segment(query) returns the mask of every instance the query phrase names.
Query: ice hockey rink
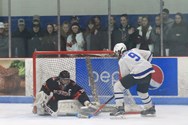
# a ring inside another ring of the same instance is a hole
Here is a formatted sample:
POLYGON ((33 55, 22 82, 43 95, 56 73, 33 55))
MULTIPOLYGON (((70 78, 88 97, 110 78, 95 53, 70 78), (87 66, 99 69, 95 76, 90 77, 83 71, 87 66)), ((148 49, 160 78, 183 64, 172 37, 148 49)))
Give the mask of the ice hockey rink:
POLYGON ((75 117, 65 117, 59 116, 61 117, 44 116, 40 116, 33 114, 32 113, 32 104, 12 103, 0 103, 0 125, 17 125, 15 124, 24 125, 43 125, 41 124, 48 125, 160 125, 167 125, 165 124, 172 125, 188 125, 188 119, 187 121, 188 115, 188 105, 156 105, 156 108, 157 112, 156 117, 142 117, 139 115, 129 115, 125 116, 122 118, 111 118, 108 113, 101 113, 99 116, 93 117, 89 119, 83 119, 75 117))

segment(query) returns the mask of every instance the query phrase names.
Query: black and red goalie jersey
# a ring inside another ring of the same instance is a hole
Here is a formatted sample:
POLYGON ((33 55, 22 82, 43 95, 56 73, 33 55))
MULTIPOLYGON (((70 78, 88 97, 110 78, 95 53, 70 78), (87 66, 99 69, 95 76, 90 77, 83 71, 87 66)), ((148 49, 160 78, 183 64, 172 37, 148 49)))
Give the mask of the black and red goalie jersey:
POLYGON ((47 95, 50 95, 51 91, 53 94, 53 96, 47 104, 52 110, 56 111, 57 109, 57 105, 59 100, 73 99, 77 99, 83 105, 85 105, 85 102, 88 101, 90 102, 89 98, 82 87, 81 87, 72 80, 70 78, 70 73, 67 71, 65 70, 61 72, 60 73, 58 77, 52 77, 47 80, 42 86, 40 91, 44 91, 47 95))

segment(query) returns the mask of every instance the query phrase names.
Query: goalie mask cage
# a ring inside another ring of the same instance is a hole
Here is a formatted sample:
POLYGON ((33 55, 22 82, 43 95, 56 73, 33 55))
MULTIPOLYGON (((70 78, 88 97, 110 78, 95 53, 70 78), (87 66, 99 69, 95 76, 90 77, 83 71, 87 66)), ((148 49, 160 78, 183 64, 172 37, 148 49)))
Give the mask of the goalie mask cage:
POLYGON ((117 58, 112 56, 114 52, 110 51, 36 51, 33 55, 33 92, 34 98, 36 95, 36 91, 37 93, 40 89, 43 83, 49 78, 54 76, 58 76, 59 74, 62 70, 66 70, 70 72, 70 76, 72 80, 73 80, 79 85, 84 88, 84 89, 91 100, 91 101, 98 102, 102 104, 107 100, 113 95, 113 85, 115 81, 119 79, 118 68, 118 63, 117 58))

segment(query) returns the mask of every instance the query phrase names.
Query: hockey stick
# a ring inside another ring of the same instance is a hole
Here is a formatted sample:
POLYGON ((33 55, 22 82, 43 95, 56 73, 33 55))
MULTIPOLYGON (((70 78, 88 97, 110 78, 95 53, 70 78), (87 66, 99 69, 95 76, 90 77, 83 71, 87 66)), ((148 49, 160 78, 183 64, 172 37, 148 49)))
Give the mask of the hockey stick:
POLYGON ((94 113, 90 114, 90 118, 91 117, 98 115, 100 112, 101 114, 101 111, 106 105, 107 104, 114 98, 114 94, 112 97, 108 99, 105 103, 100 106, 94 113))
POLYGON ((94 116, 98 115, 101 111, 106 105, 107 104, 114 98, 114 95, 109 99, 96 110, 92 115, 93 116, 94 116))

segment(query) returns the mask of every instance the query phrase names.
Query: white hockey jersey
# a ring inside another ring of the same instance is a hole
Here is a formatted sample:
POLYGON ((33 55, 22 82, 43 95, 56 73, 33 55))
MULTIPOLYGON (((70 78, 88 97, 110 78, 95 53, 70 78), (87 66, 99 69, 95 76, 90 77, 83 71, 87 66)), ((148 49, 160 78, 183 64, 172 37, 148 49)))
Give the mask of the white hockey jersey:
POLYGON ((150 51, 145 50, 141 50, 134 48, 136 49, 132 49, 123 53, 121 58, 120 59, 118 63, 119 63, 119 65, 121 77, 123 77, 129 74, 134 75, 132 76, 136 79, 140 79, 146 77, 148 74, 153 73, 155 72, 153 68, 151 63, 150 63, 152 59, 152 55, 150 51))

